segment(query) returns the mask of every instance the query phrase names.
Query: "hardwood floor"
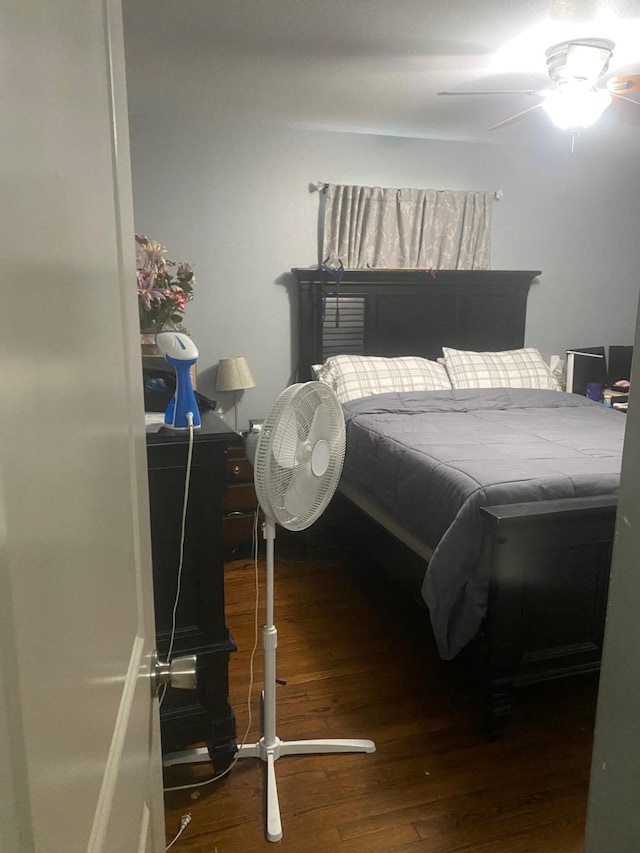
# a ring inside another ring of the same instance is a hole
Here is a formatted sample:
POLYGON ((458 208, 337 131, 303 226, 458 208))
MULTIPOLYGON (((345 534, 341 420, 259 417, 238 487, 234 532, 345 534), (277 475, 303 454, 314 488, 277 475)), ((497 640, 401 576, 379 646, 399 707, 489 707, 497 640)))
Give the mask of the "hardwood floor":
MULTIPOLYGON (((488 743, 478 728, 467 663, 440 661, 421 614, 411 605, 401 606, 388 589, 373 595, 378 582, 358 580, 334 547, 315 548, 300 534, 276 542, 276 588, 275 621, 278 631, 278 736, 282 739, 325 737, 371 738, 376 744, 375 754, 284 756, 275 763, 283 828, 282 847, 292 853, 412 853, 417 850, 432 853, 579 853, 582 849, 597 686, 593 677, 529 688, 520 693, 517 710, 504 739, 488 743)), ((193 819, 171 850, 195 853, 251 853, 275 847, 264 836, 263 762, 242 758, 224 778, 196 790, 166 793, 167 840, 174 838, 182 815, 189 811, 193 819)), ((254 634, 254 572, 251 560, 235 560, 226 565, 226 619, 239 649, 230 660, 230 696, 240 740, 246 728, 249 660, 254 634)), ((166 769, 165 785, 186 784, 211 777, 208 764, 166 769)), ((257 650, 253 694, 254 720, 247 742, 260 739, 259 699, 262 682, 261 649, 257 650)), ((258 613, 260 629, 264 620, 262 598, 258 613)))

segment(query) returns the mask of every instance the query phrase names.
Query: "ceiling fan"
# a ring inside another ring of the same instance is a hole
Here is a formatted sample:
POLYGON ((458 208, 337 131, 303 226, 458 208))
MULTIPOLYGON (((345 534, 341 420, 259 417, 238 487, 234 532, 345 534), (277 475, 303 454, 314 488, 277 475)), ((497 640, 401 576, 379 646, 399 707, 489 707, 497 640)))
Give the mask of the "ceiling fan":
POLYGON ((541 89, 440 92, 436 94, 446 96, 465 96, 521 94, 543 98, 540 102, 490 127, 490 131, 504 127, 519 120, 542 106, 557 126, 576 132, 592 124, 615 99, 619 102, 628 102, 639 108, 640 103, 627 95, 640 91, 640 74, 613 77, 602 86, 596 85, 608 69, 615 45, 611 40, 599 38, 580 38, 559 43, 547 49, 545 53, 549 76, 555 85, 553 89, 541 89))

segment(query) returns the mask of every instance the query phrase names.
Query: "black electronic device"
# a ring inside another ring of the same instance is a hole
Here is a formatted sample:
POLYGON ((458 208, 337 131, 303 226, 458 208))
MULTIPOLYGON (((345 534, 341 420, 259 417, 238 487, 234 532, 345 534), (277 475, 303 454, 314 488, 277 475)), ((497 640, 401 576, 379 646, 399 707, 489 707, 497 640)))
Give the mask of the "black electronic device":
POLYGON ((612 385, 621 380, 630 381, 633 355, 633 346, 609 345, 609 352, 608 381, 612 385))
POLYGON ((607 382, 607 365, 604 346, 595 346, 591 347, 577 347, 567 350, 567 382, 566 391, 584 396, 586 396, 587 384, 594 383, 604 386, 607 382))

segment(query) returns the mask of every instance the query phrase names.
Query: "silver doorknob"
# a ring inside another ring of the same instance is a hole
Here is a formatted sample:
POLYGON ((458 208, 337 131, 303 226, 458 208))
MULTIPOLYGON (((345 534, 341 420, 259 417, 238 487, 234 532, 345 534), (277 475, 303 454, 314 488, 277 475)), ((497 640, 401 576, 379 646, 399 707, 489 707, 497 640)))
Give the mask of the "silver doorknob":
POLYGON ((176 689, 194 690, 197 685, 196 655, 189 655, 172 659, 169 663, 158 660, 157 650, 154 650, 152 654, 150 672, 152 692, 156 693, 161 686, 166 685, 176 689))

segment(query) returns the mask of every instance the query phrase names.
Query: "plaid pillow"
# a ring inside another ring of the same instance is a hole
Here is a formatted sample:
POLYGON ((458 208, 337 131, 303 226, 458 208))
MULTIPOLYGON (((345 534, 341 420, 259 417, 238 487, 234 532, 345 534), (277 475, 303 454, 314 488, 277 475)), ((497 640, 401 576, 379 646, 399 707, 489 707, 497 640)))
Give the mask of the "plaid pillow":
POLYGON ((558 383, 537 349, 531 348, 497 352, 482 352, 462 351, 443 347, 444 358, 447 371, 454 389, 506 387, 557 390, 561 390, 558 383))
POLYGON ((433 361, 413 356, 389 358, 371 356, 340 355, 329 357, 323 365, 314 367, 317 379, 329 385, 342 403, 349 400, 387 392, 446 390, 451 390, 451 384, 445 368, 433 361))

